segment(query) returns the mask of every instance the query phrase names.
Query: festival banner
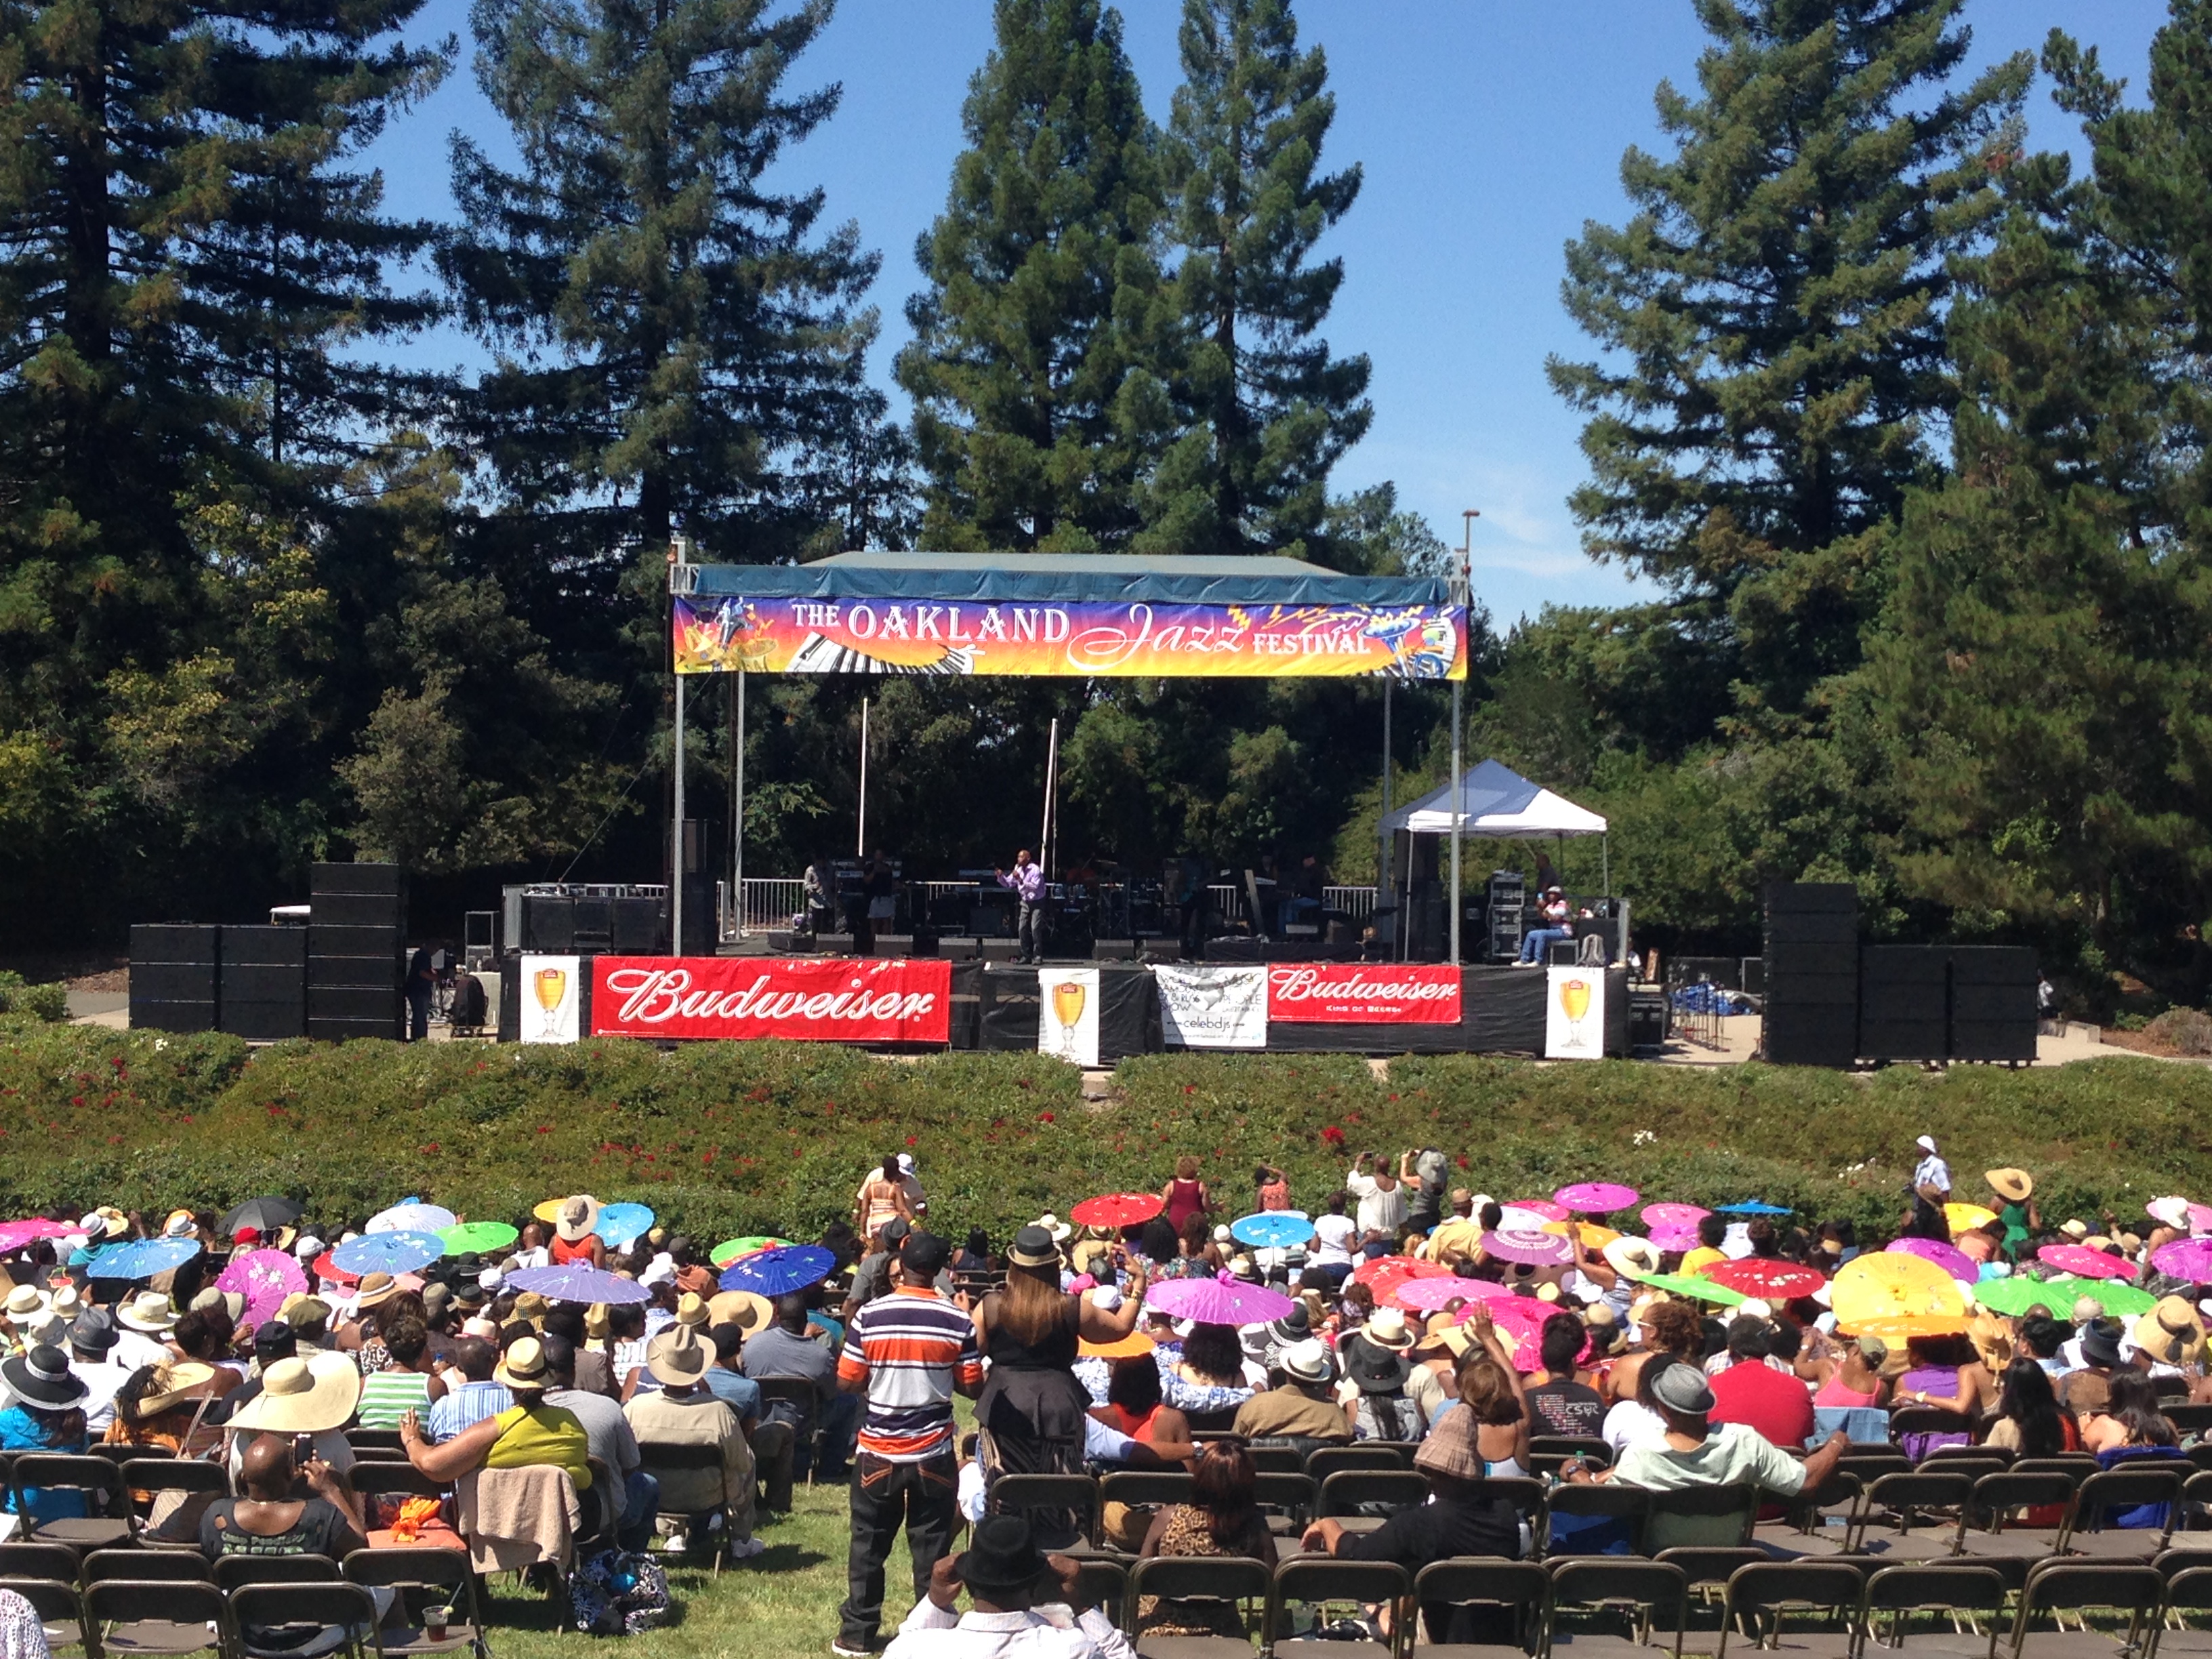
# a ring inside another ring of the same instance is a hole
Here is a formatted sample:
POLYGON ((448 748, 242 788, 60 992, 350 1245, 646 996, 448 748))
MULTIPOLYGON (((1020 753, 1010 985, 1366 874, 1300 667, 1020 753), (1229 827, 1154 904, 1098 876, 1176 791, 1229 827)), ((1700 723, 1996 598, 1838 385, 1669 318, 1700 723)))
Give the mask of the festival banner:
POLYGON ((754 598, 735 596, 673 599, 674 655, 678 672, 845 673, 1110 677, 1391 677, 1417 680, 1458 680, 1467 676, 1466 611, 1455 605, 1158 604, 1106 601, 1026 604, 937 603, 905 599, 754 598))
POLYGON ((1267 970, 1261 966, 1157 963, 1152 969, 1159 1001, 1164 1041, 1170 1045, 1189 1048, 1262 1049, 1267 1046, 1268 1004, 1267 970))
POLYGON ((1038 971, 1039 996, 1038 1052, 1083 1066, 1095 1068, 1100 1065, 1100 974, 1097 969, 1041 968, 1038 971))
POLYGON ((525 994, 518 1029, 521 1042, 573 1043, 580 1038, 580 981, 579 956, 522 955, 520 964, 520 981, 525 994))
POLYGON ((866 1043, 916 1042, 944 1044, 950 1041, 951 964, 945 960, 626 957, 603 955, 593 958, 592 1034, 650 1038, 744 1039, 775 1038, 866 1043))
POLYGON ((1268 968, 1267 1018, 1272 1023, 1455 1024, 1461 1023, 1461 971, 1454 966, 1386 963, 1285 963, 1268 968))
POLYGON ((1602 969, 1572 965, 1548 966, 1545 1056, 1553 1060, 1602 1060, 1605 1056, 1605 975, 1602 969))

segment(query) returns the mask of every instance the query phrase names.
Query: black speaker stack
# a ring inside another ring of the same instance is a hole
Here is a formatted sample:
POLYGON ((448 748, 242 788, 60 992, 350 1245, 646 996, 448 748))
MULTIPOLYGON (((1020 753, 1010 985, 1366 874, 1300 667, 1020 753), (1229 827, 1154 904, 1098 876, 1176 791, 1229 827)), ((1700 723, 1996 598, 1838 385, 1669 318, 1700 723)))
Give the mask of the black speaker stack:
POLYGON ((276 1041, 307 1034, 306 991, 309 929, 301 927, 226 925, 221 930, 217 1030, 252 1040, 276 1041))
POLYGON ((307 1035, 322 1040, 404 1037, 404 934, 406 901, 404 872, 397 865, 317 863, 311 871, 311 902, 307 962, 307 1035))
POLYGON ((1942 946, 1906 945, 1867 945, 1860 951, 1860 1058, 1876 1060, 1917 1061, 1944 1059, 1948 1055, 1949 950, 1942 946))
POLYGON ((1951 948, 1950 1058, 1970 1060, 2023 1061, 2035 1059, 2038 1024, 2037 991, 2039 975, 2034 951, 2022 946, 1961 946, 1951 948))
POLYGON ((1848 884, 1771 884, 1765 893, 1763 962, 1765 984, 1763 1024, 1763 1056, 1772 1063, 1850 1068, 1857 1056, 1859 1018, 1858 905, 1856 890, 1848 884))
POLYGON ((157 924, 132 926, 130 937, 129 1018, 132 1029, 185 1033, 215 1030, 219 1018, 220 927, 212 925, 157 924))

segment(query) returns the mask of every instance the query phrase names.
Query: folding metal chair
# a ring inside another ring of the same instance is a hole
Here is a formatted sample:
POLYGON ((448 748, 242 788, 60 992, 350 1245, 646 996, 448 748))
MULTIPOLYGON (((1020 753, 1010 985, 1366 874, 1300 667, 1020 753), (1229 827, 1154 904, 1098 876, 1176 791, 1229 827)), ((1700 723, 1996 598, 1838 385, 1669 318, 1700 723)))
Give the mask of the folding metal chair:
POLYGON ((1865 1491, 1857 1475, 1835 1470, 1818 1488, 1806 1488, 1785 1502, 1785 1516, 1779 1521, 1754 1522, 1753 1539, 1787 1559, 1834 1556, 1848 1552, 1865 1491))
POLYGON ((1728 1584, 1718 1655, 1724 1659, 1731 1634, 1750 1632, 1753 1648, 1793 1656, 1795 1659, 1855 1659, 1860 1638, 1860 1614, 1866 1582, 1856 1566, 1839 1561, 1799 1561, 1747 1565, 1732 1573, 1728 1584), (1821 1610, 1843 1626, 1837 1631, 1806 1631, 1785 1624, 1786 1613, 1821 1610))
POLYGON ((1259 1474, 1304 1474, 1306 1469, 1305 1457, 1296 1448, 1289 1446, 1255 1446, 1249 1449, 1259 1474))
POLYGON ((1272 1533, 1279 1537, 1300 1536, 1318 1501, 1318 1486, 1314 1478, 1304 1473, 1261 1473, 1256 1476, 1255 1497, 1272 1533))
POLYGON ((2147 1564, 2056 1562, 2041 1565, 2031 1571, 2021 1594, 2009 1650, 2014 1659, 2109 1659, 2141 1653, 2155 1630, 2155 1612, 2164 1598, 2165 1583, 2156 1570, 2147 1564), (2083 1618, 2077 1631, 2066 1632, 2058 1616, 2069 1611, 2080 1614, 2091 1608, 2126 1613, 2128 1625, 2117 1641, 2112 1634, 2090 1629, 2083 1618), (2045 1632, 2034 1629, 2038 1615, 2048 1613, 2057 1628, 2045 1632))
POLYGON ((1650 1495, 1644 1489, 1613 1481, 1602 1484, 1567 1483, 1553 1488, 1546 1501, 1543 1527, 1537 1535, 1540 1553, 1547 1558, 1642 1553, 1650 1495))
POLYGON ((15 1458, 11 1475, 17 1515, 25 1517, 25 1541, 62 1543, 82 1550, 128 1544, 138 1530, 126 1486, 117 1463, 101 1456, 22 1452, 15 1458), (75 1492, 82 1495, 88 1511, 87 1516, 32 1522, 32 1492, 75 1492))
POLYGON ((106 1580, 86 1587, 82 1595, 85 1623, 102 1654, 108 1656, 183 1656, 210 1650, 226 1659, 234 1652, 234 1634, 228 1602, 222 1592, 211 1583, 106 1580))
POLYGON ((2122 1561, 2147 1561, 2165 1549, 2180 1515, 2185 1462, 2177 1460, 2152 1463, 2136 1463, 2106 1469, 2084 1480, 2076 1498, 2074 1524, 2064 1547, 2074 1553, 2122 1561), (2112 1522, 2117 1512, 2163 1505, 2163 1521, 2153 1526, 2123 1527, 2112 1522))
MULTIPOLYGON (((315 1638, 336 1631, 343 1636, 343 1650, 360 1656, 383 1653, 377 1603, 368 1587, 334 1579, 328 1582, 250 1583, 237 1589, 229 1596, 240 1649, 250 1659, 293 1659, 315 1638), (289 1639, 280 1643, 264 1642, 255 1632, 282 1630, 289 1639)), ((318 1645, 316 1653, 331 1650, 318 1645)))
POLYGON ((107 1580, 213 1583, 210 1565, 198 1551, 112 1548, 88 1552, 80 1564, 80 1581, 86 1585, 107 1580))
POLYGON ((2023 1472, 2016 1469, 1982 1475, 1975 1483, 1963 1516, 1966 1524, 1960 1535, 1964 1555, 1979 1558, 2002 1557, 2033 1562, 2062 1553, 2071 1522, 2079 1481, 2071 1471, 2023 1472), (2033 1524, 2019 1511, 2049 1509, 2057 1505, 2061 1511, 2055 1524, 2033 1524))
POLYGON ((807 1454, 807 1484, 811 1486, 818 1462, 823 1426, 823 1403, 818 1388, 812 1378, 791 1376, 770 1376, 756 1379, 762 1395, 763 1418, 769 1415, 771 1407, 780 1402, 793 1408, 791 1415, 781 1419, 787 1421, 796 1419, 794 1431, 807 1454))
POLYGON ((238 1554, 220 1556, 213 1564, 212 1581, 226 1593, 252 1585, 336 1583, 343 1577, 338 1564, 327 1556, 303 1553, 287 1555, 238 1554))
POLYGON ((2005 1574, 1990 1565, 1963 1560, 1948 1564, 1910 1564, 1881 1568, 1866 1583, 1863 1631, 1868 1652, 1878 1647, 1905 1650, 1906 1659, 1996 1659, 1996 1644, 2004 1628, 2002 1614, 2009 1591, 2005 1574), (1916 1612, 1950 1614, 1950 1628, 1914 1632, 1910 1618, 1916 1612), (1882 1614, 1890 1615, 1887 1637, 1876 1627, 1882 1614), (1970 1622, 1964 1631, 1958 1626, 1961 1615, 1970 1622), (1973 1629, 1974 1620, 1984 1621, 1985 1629, 1973 1629))
POLYGON ((1335 1472, 1320 1482, 1317 1514, 1337 1518, 1347 1531, 1370 1531, 1380 1527, 1389 1513, 1425 1504, 1430 1495, 1426 1478, 1411 1470, 1358 1469, 1335 1472))
POLYGON ((0 1543, 0 1577, 54 1581, 73 1584, 80 1581, 81 1553, 64 1544, 0 1543))
MULTIPOLYGON (((719 1482, 723 1468, 721 1449, 715 1444, 683 1444, 640 1440, 638 1443, 641 1471, 660 1480, 665 1475, 695 1474, 711 1472, 719 1482)), ((718 1577, 732 1540, 735 1521, 732 1501, 726 1500, 700 1515, 721 1516, 720 1528, 700 1528, 686 1534, 693 1538, 704 1532, 714 1542, 710 1577, 718 1577)), ((664 1503, 661 1513, 672 1512, 664 1503)))
MULTIPOLYGON (((1220 1602, 1237 1607, 1248 1632, 1255 1625, 1253 1604, 1257 1603, 1256 1623, 1263 1638, 1272 1632, 1273 1580, 1267 1564, 1250 1558, 1158 1557, 1139 1561, 1130 1579, 1128 1592, 1132 1620, 1141 1626, 1143 1601, 1147 1595, 1176 1601, 1220 1602)), ((1251 1659, 1252 1645, 1248 1638, 1149 1635, 1139 1630, 1131 1638, 1139 1659, 1251 1659)))
POLYGON ((147 1492, 149 1501, 147 1512, 139 1516, 138 1541, 144 1544, 197 1550, 199 1518, 210 1502, 230 1494, 230 1478, 225 1467, 195 1458, 133 1458, 119 1465, 124 1484, 132 1493, 147 1492), (179 1493, 179 1502, 169 1509, 157 1526, 152 1518, 164 1494, 179 1493))
POLYGON ((1400 1641, 1401 1650, 1410 1650, 1418 1638, 1425 1659, 1504 1659, 1504 1656, 1540 1650, 1551 1619, 1552 1578, 1544 1568, 1532 1562, 1482 1558, 1433 1562, 1423 1567, 1414 1579, 1410 1618, 1421 1618, 1428 1626, 1425 1632, 1407 1628, 1400 1641), (1466 1639, 1477 1632, 1454 1633, 1463 1610, 1492 1609, 1490 1639, 1466 1639), (1445 1613, 1442 1621, 1428 1620, 1430 1608, 1445 1613))
POLYGON ((988 1500, 992 1512, 1027 1515, 1042 1547, 1062 1553, 1096 1548, 1102 1504, 1099 1482, 1086 1474, 1018 1474, 1000 1475, 989 1487, 988 1500))
POLYGON ((1645 1549, 1650 1553, 1680 1547, 1730 1547, 1749 1543, 1761 1499, 1760 1490, 1753 1485, 1732 1484, 1650 1492, 1645 1528, 1645 1549))
POLYGON ((1396 1659, 1410 1641, 1408 1597, 1413 1586, 1403 1567, 1395 1563, 1344 1560, 1311 1556, 1293 1558, 1279 1564, 1274 1575, 1274 1593, 1267 1645, 1278 1656, 1287 1650, 1320 1656, 1329 1650, 1357 1651, 1360 1644, 1334 1636, 1291 1633, 1291 1606, 1310 1604, 1316 1608, 1316 1628, 1327 1622, 1327 1607, 1334 1603, 1351 1603, 1363 1610, 1369 1606, 1388 1606, 1392 1611, 1389 1640, 1368 1645, 1382 1647, 1396 1659))
POLYGON ((1675 1659, 1682 1653, 1688 1601, 1688 1578, 1680 1565, 1620 1558, 1560 1560, 1550 1569, 1553 1583, 1548 1650, 1576 1659, 1651 1659, 1656 1638, 1665 1638, 1675 1659), (1625 1633, 1595 1627, 1600 1620, 1628 1613, 1625 1633))
POLYGON ((441 1655, 467 1646, 478 1659, 489 1659, 489 1650, 475 1575, 468 1553, 442 1547, 398 1546, 352 1551, 341 1565, 345 1581, 372 1589, 394 1590, 402 1626, 382 1630, 380 1641, 386 1656, 441 1655), (431 1607, 443 1605, 452 1613, 443 1638, 433 1639, 422 1615, 431 1607))
POLYGON ((1093 1607, 1099 1608, 1116 1627, 1127 1631, 1129 1620, 1127 1603, 1130 1578, 1130 1565, 1121 1560, 1101 1555, 1080 1558, 1077 1584, 1070 1606, 1079 1613, 1093 1607))
POLYGON ((1563 1435, 1535 1435, 1531 1437, 1529 1449, 1532 1455, 1561 1455, 1571 1458, 1578 1457, 1593 1468, 1609 1467, 1613 1459, 1611 1443, 1598 1437, 1563 1435))
POLYGON ((97 1652, 94 1635, 85 1619, 82 1594, 77 1585, 58 1579, 0 1577, 0 1589, 22 1595, 40 1620, 49 1654, 72 1648, 88 1656, 97 1652))
POLYGON ((1320 1484, 1332 1474, 1346 1470, 1396 1470, 1409 1467, 1391 1447, 1373 1443, 1363 1443, 1358 1444, 1316 1447, 1307 1455, 1304 1470, 1320 1484))
POLYGON ((1850 1547, 1853 1553, 1873 1555, 1886 1561, 1944 1559, 1958 1554, 1974 1483, 1967 1472, 1950 1472, 1893 1474, 1878 1478, 1864 1492, 1859 1522, 1850 1547))

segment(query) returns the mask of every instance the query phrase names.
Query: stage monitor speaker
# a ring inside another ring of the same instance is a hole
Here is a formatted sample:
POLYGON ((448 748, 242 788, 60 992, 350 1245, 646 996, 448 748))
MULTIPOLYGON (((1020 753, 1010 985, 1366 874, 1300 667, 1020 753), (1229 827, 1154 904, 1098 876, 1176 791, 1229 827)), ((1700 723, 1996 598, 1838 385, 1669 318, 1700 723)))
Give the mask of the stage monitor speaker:
POLYGON ((522 911, 521 945, 524 951, 544 954, 572 954, 576 949, 576 900, 565 896, 525 895, 521 898, 522 911))
POLYGON ((1656 992, 1631 992, 1630 996, 1630 1044, 1632 1048, 1656 1049, 1663 1046, 1668 1026, 1669 1006, 1666 994, 1656 992))
POLYGON ((1012 935, 1016 930, 1016 920, 1013 913, 997 904, 978 903, 969 907, 964 929, 977 939, 1001 938, 1012 935))
POLYGON ((940 955, 941 939, 939 933, 933 927, 917 925, 911 937, 908 954, 914 957, 936 957, 940 955))
POLYGON ((612 951, 612 900, 605 896, 582 896, 574 899, 574 937, 578 952, 598 954, 612 951))
POLYGON ((665 952, 665 935, 659 902, 650 897, 619 896, 611 901, 611 953, 621 955, 646 955, 665 952))

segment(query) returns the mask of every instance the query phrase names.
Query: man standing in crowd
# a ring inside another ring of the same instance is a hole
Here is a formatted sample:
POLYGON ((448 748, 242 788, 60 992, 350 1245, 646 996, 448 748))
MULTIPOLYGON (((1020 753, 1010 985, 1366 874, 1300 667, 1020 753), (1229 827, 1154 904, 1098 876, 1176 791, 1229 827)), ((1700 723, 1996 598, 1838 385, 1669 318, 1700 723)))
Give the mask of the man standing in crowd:
POLYGON ((995 870, 1000 884, 1012 890, 1018 897, 1018 962, 1036 963, 1041 960, 1038 929, 1044 894, 1045 878, 1042 868, 1032 861, 1030 852, 1026 848, 1017 851, 1014 871, 995 870))
POLYGON ((775 1324, 744 1341, 739 1361, 744 1375, 757 1382, 771 1378, 802 1378, 814 1384, 814 1401, 810 1407, 781 1398, 765 1401, 769 1419, 790 1424, 794 1438, 794 1473, 803 1479, 812 1464, 812 1440, 817 1417, 820 1416, 822 1468, 814 1472, 817 1482, 843 1479, 852 1425, 858 1417, 858 1400, 839 1391, 836 1359, 827 1342, 811 1337, 808 1303, 805 1294, 793 1293, 779 1297, 775 1305, 775 1324))
POLYGON ((849 1585, 832 1652, 854 1659, 872 1653, 879 1631, 887 1557, 902 1524, 908 1533, 915 1598, 927 1595, 933 1565, 947 1553, 957 1517, 957 1464, 952 1402, 955 1393, 974 1398, 984 1379, 973 1319, 934 1290, 934 1280, 949 1260, 949 1246, 934 1234, 910 1234, 899 1256, 899 1283, 892 1294, 869 1304, 854 1318, 837 1369, 840 1389, 866 1397, 865 1418, 858 1439, 850 1499, 849 1585))

